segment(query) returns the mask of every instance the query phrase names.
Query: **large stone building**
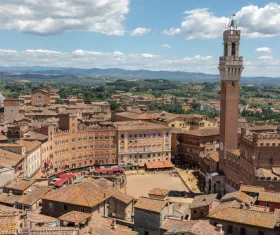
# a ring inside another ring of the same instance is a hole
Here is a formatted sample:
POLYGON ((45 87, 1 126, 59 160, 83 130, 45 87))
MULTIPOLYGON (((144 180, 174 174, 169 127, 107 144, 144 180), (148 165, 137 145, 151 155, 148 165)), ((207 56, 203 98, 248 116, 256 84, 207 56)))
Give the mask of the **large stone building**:
MULTIPOLYGON (((32 141, 18 140, 17 142, 13 143, 4 143, 0 144, 0 149, 6 150, 6 152, 5 156, 9 156, 19 162, 22 161, 22 165, 19 167, 17 163, 15 168, 17 172, 21 170, 24 177, 32 177, 41 167, 41 142, 37 141, 32 141), (21 160, 18 159, 23 159, 21 160)), ((14 164, 13 167, 15 167, 14 164)))
POLYGON ((173 214, 174 204, 166 200, 164 200, 152 198, 141 197, 137 202, 135 205, 134 222, 135 232, 136 230, 139 234, 140 235, 159 235, 160 233, 160 227, 168 215, 172 215, 173 214))
POLYGON ((118 156, 120 164, 130 164, 136 166, 144 166, 145 163, 159 161, 167 161, 171 159, 171 128, 165 125, 147 122, 137 121, 132 122, 115 122, 114 124, 118 131, 117 137, 118 145, 118 156))
POLYGON ((4 101, 4 122, 9 123, 15 122, 13 121, 22 118, 24 113, 22 111, 20 107, 21 107, 20 100, 18 99, 10 99, 6 98, 4 101))
POLYGON ((177 159, 179 159, 185 163, 189 163, 193 164, 197 166, 201 166, 201 163, 204 156, 208 154, 212 154, 216 152, 219 148, 219 128, 206 128, 195 130, 187 131, 183 131, 179 129, 173 129, 172 134, 172 154, 173 156, 177 155, 177 159))
POLYGON ((50 105, 55 103, 57 99, 60 99, 60 96, 56 93, 59 91, 55 90, 51 90, 51 87, 49 86, 48 85, 47 89, 39 89, 32 91, 31 97, 27 95, 28 96, 21 97, 24 99, 24 103, 26 104, 30 104, 33 106, 37 106, 50 105))
POLYGON ((38 90, 33 91, 31 95, 31 105, 33 106, 37 106, 50 105, 51 103, 51 98, 50 89, 48 86, 47 90, 40 89, 38 90))
POLYGON ((107 217, 108 216, 116 218, 123 220, 131 221, 133 210, 134 203, 133 202, 134 198, 130 195, 124 194, 110 187, 102 187, 97 184, 95 180, 89 179, 84 182, 76 184, 71 185, 51 192, 42 197, 42 204, 43 202, 42 210, 43 214, 55 217, 58 217, 72 211, 78 211, 91 214, 94 218, 98 218, 103 216, 107 217))
POLYGON ((214 225, 221 224, 223 229, 226 233, 224 234, 241 235, 278 235, 280 230, 279 223, 279 216, 278 212, 268 212, 264 211, 261 207, 259 208, 245 208, 241 205, 240 207, 225 207, 214 211, 208 215, 209 221, 210 219, 210 224, 214 225))
POLYGON ((95 165, 113 165, 117 163, 116 129, 111 123, 95 125, 87 125, 78 121, 76 114, 67 113, 59 115, 59 123, 43 123, 42 125, 37 131, 48 136, 48 142, 44 143, 43 154, 43 161, 52 171, 57 172, 71 168, 77 168, 95 165))

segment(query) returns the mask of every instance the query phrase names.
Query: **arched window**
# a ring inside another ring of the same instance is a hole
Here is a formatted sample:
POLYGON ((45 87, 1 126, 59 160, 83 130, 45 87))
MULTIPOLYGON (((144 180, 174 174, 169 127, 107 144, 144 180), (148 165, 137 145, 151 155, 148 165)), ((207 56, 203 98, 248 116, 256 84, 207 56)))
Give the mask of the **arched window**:
POLYGON ((232 56, 235 56, 236 52, 235 47, 236 49, 235 43, 232 43, 232 56))
POLYGON ((228 44, 226 43, 224 43, 224 52, 225 56, 228 56, 228 44))

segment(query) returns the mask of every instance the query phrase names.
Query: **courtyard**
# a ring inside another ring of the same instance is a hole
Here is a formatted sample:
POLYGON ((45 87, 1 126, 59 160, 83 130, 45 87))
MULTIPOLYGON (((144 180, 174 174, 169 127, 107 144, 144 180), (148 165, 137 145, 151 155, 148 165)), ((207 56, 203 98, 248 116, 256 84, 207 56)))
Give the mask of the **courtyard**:
POLYGON ((169 190, 180 191, 188 191, 187 187, 184 184, 181 180, 180 177, 172 176, 167 173, 164 173, 158 172, 155 174, 145 174, 133 175, 127 176, 127 193, 135 197, 135 198, 139 198, 141 196, 148 196, 148 193, 154 188, 160 188, 169 190))

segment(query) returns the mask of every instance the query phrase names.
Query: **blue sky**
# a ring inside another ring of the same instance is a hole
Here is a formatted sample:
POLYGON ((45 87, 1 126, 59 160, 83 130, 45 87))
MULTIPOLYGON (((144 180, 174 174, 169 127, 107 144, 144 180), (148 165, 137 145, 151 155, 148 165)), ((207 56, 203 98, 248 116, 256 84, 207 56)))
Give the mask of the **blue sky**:
POLYGON ((0 0, 0 66, 24 66, 28 65, 77 67, 86 68, 96 67, 103 68, 115 67, 129 69, 176 70, 194 72, 217 73, 218 57, 222 55, 222 33, 224 26, 229 20, 232 14, 236 13, 236 20, 242 31, 241 54, 245 60, 245 66, 244 75, 251 76, 261 75, 270 76, 280 76, 279 40, 280 36, 280 7, 279 3, 263 0, 249 1, 239 0, 233 1, 211 0, 198 0, 194 1, 186 0, 39 0, 14 0, 11 4, 10 0, 0 0))

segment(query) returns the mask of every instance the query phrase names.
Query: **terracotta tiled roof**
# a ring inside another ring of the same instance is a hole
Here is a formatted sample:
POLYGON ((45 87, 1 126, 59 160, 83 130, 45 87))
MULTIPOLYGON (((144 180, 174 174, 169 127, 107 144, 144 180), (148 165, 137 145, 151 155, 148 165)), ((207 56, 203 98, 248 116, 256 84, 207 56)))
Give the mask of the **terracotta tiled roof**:
POLYGON ((13 167, 15 166, 24 159, 25 156, 23 155, 17 154, 6 150, 0 149, 0 166, 5 167, 13 167))
POLYGON ((141 120, 149 120, 153 118, 150 114, 144 113, 142 114, 140 114, 138 118, 141 120))
POLYGON ((116 190, 104 187, 102 187, 92 179, 76 184, 67 186, 49 193, 42 197, 42 199, 67 203, 77 205, 88 207, 93 207, 99 204, 109 198, 113 197, 125 203, 131 202, 134 198, 128 194, 124 194, 116 190))
POLYGON ((222 235, 215 229, 217 228, 213 226, 206 221, 198 220, 183 220, 173 219, 169 218, 171 219, 166 219, 163 223, 160 228, 162 230, 167 231, 167 234, 177 234, 186 233, 196 235, 210 235, 208 234, 215 235, 222 235))
POLYGON ((13 207, 2 205, 0 203, 0 214, 23 214, 24 212, 23 210, 17 209, 13 207))
POLYGON ((89 234, 93 234, 100 235, 98 234, 107 235, 125 235, 123 234, 128 235, 138 235, 138 233, 130 230, 131 231, 125 230, 115 230, 111 228, 106 227, 94 226, 90 226, 89 230, 92 232, 89 234))
POLYGON ((217 194, 209 194, 207 195, 203 195, 195 196, 193 201, 191 205, 190 206, 191 209, 194 208, 202 207, 210 205, 216 198, 217 196, 217 194))
POLYGON ((214 208, 211 212, 212 213, 222 210, 224 210, 226 208, 232 207, 236 208, 240 208, 241 207, 241 203, 235 200, 231 201, 221 203, 214 208))
POLYGON ((75 223, 80 223, 86 220, 91 217, 91 214, 90 213, 86 213, 78 211, 72 211, 70 212, 69 212, 59 217, 59 220, 64 221, 75 223))
POLYGON ((43 134, 31 131, 27 132, 29 133, 24 134, 24 137, 21 139, 26 140, 33 140, 44 141, 48 139, 48 136, 43 134))
POLYGON ((270 125, 260 126, 256 125, 248 128, 250 132, 251 131, 264 131, 271 130, 273 131, 277 129, 277 126, 275 125, 270 125))
POLYGON ((278 192, 260 192, 259 195, 258 200, 261 201, 267 202, 280 203, 280 193, 278 192))
POLYGON ((102 218, 95 219, 90 221, 88 225, 85 229, 81 231, 83 235, 83 233, 88 234, 101 235, 99 234, 106 235, 138 235, 138 233, 133 231, 132 230, 131 228, 118 224, 113 228, 114 221, 113 219, 101 217, 102 218))
POLYGON ((275 174, 270 170, 262 168, 260 168, 255 171, 255 175, 258 177, 264 177, 268 178, 266 177, 271 177, 272 179, 277 178, 278 181, 280 178, 280 177, 275 174))
POLYGON ((17 216, 13 215, 0 215, 0 234, 8 234, 10 235, 17 234, 17 229, 18 223, 19 221, 17 216))
POLYGON ((140 197, 140 198, 135 205, 135 208, 144 210, 153 212, 160 213, 167 204, 168 202, 164 200, 156 199, 152 198, 140 197))
POLYGON ((17 180, 19 181, 14 181, 10 184, 6 185, 7 186, 3 187, 9 190, 13 190, 13 189, 17 190, 24 191, 33 185, 36 182, 33 180, 17 180))
POLYGON ((158 161, 156 162, 149 162, 145 163, 147 169, 157 169, 170 168, 174 168, 174 166, 171 161, 158 161))
POLYGON ((16 201, 20 199, 22 195, 16 195, 12 194, 10 195, 5 193, 1 193, 3 194, 0 194, 0 203, 2 204, 6 204, 13 205, 17 202, 16 201))
POLYGON ((229 194, 224 195, 221 199, 222 202, 236 200, 240 202, 243 202, 248 205, 253 205, 256 200, 256 199, 240 191, 236 191, 238 192, 227 193, 229 194))
POLYGON ((132 119, 137 120, 139 119, 139 113, 131 112, 120 112, 114 115, 117 116, 128 118, 132 120, 132 119))
POLYGON ((264 206, 256 205, 249 207, 248 210, 260 211, 265 212, 269 212, 269 208, 264 206))
POLYGON ((69 227, 51 227, 45 228, 43 227, 41 228, 37 227, 39 228, 34 228, 30 229, 30 233, 32 234, 41 235, 75 235, 80 235, 79 228, 69 227))
POLYGON ((31 191, 27 194, 22 196, 17 202, 18 203, 26 205, 30 205, 30 206, 37 202, 41 197, 51 190, 51 188, 49 187, 37 186, 33 186, 31 191))
POLYGON ((258 186, 246 185, 241 185, 240 189, 239 190, 239 191, 244 192, 254 193, 258 193, 266 190, 264 189, 266 188, 258 186))
POLYGON ((41 142, 36 140, 34 141, 19 140, 15 142, 23 147, 25 147, 27 153, 28 152, 32 151, 34 150, 40 146, 41 144, 41 142))
POLYGON ((125 121, 121 122, 116 122, 112 124, 119 130, 123 131, 138 130, 158 130, 171 129, 171 128, 165 125, 161 124, 154 123, 141 121, 125 121))
POLYGON ((208 216, 209 218, 214 219, 226 221, 233 223, 243 224, 260 227, 273 229, 278 223, 279 218, 274 213, 257 211, 253 210, 242 209, 230 207, 219 211, 211 213, 208 216))
POLYGON ((166 196, 167 196, 170 191, 170 190, 163 189, 157 188, 152 189, 149 193, 149 195, 166 196))
POLYGON ((99 180, 88 179, 91 183, 97 187, 102 188, 106 194, 110 195, 115 198, 127 204, 134 200, 134 197, 128 194, 122 193, 116 190, 112 187, 110 183, 112 181, 106 180, 110 182, 105 183, 107 182, 105 180, 103 177, 104 180, 99 179, 99 180))
POLYGON ((60 221, 56 218, 40 214, 30 212, 28 213, 27 214, 27 221, 33 222, 36 223, 40 223, 49 224, 58 222, 60 221))
POLYGON ((110 198, 110 196, 108 193, 104 192, 104 190, 95 186, 88 181, 83 182, 78 184, 74 184, 51 192, 43 196, 42 199, 61 202, 70 204, 83 206, 92 208, 93 207, 110 198))
POLYGON ((210 136, 218 136, 219 134, 219 128, 213 127, 215 128, 206 128, 195 130, 183 131, 180 129, 173 129, 172 132, 177 133, 183 133, 187 135, 197 136, 201 137, 210 136))

